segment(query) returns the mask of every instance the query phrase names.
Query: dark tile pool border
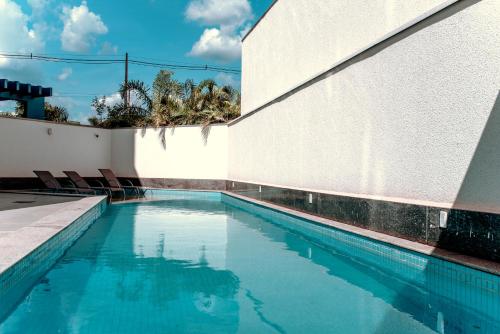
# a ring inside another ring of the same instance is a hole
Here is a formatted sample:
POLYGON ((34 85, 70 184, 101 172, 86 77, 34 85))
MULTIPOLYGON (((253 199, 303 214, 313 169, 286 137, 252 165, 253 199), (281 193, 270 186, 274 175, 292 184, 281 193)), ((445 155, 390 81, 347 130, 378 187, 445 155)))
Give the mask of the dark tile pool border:
POLYGON ((424 205, 374 199, 331 194, 251 183, 228 180, 226 184, 227 191, 261 201, 277 205, 372 231, 378 232, 465 255, 493 261, 500 262, 500 214, 424 205), (439 227, 440 214, 443 210, 447 215, 447 228, 439 227))
POLYGON ((104 196, 85 198, 66 207, 53 215, 47 216, 31 225, 16 231, 12 238, 17 238, 20 243, 19 248, 14 247, 12 256, 3 255, 0 260, 4 261, 0 265, 0 322, 6 317, 24 295, 29 291, 32 286, 46 271, 50 269, 65 252, 102 214, 106 209, 108 204, 104 196))
POLYGON ((435 256, 433 247, 402 239, 317 217, 246 197, 225 191, 222 200, 226 204, 268 220, 272 223, 299 234, 315 243, 324 245, 333 252, 347 256, 355 261, 362 262, 380 272, 400 280, 411 282, 412 286, 428 290, 430 298, 445 299, 449 305, 466 302, 468 307, 476 311, 486 313, 490 320, 482 324, 489 328, 498 321, 499 307, 495 301, 500 297, 500 266, 496 266, 498 272, 485 271, 474 258, 453 258, 455 254, 448 252, 435 256))
POLYGON ((161 178, 133 178, 127 178, 130 180, 136 185, 143 187, 152 188, 172 189, 201 190, 226 190, 226 180, 206 179, 183 179, 161 178))
MULTIPOLYGON (((226 190, 226 180, 214 179, 190 179, 168 178, 150 178, 128 177, 118 177, 122 180, 129 180, 135 184, 133 185, 149 188, 178 189, 211 190, 226 190)), ((43 189, 44 185, 35 177, 0 177, 0 189, 10 190, 31 189, 43 189)), ((84 178, 92 184, 96 181, 106 184, 105 179, 101 177, 86 177, 84 178)), ((70 183, 67 177, 56 177, 64 184, 70 183)))

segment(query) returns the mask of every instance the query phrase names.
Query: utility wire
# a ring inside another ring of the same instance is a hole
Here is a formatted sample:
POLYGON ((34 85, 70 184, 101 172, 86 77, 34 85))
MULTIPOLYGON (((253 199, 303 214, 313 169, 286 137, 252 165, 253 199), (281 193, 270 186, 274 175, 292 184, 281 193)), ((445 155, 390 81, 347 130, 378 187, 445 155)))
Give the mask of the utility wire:
MULTIPOLYGON (((57 57, 33 54, 5 53, 0 53, 0 58, 24 60, 35 60, 49 62, 73 64, 98 65, 123 64, 126 60, 118 58, 109 58, 107 59, 103 58, 97 59, 66 57, 57 57)), ((144 61, 134 58, 130 58, 129 63, 131 64, 150 67, 182 70, 199 71, 210 71, 234 74, 238 74, 241 72, 239 69, 222 67, 209 65, 205 65, 185 64, 187 65, 144 61)))
MULTIPOLYGON (((124 62, 124 58, 119 58, 115 55, 110 55, 102 54, 104 55, 94 54, 86 54, 64 53, 38 53, 35 55, 31 53, 29 54, 19 54, 15 52, 10 51, 0 50, 0 56, 3 54, 6 58, 9 57, 37 58, 40 56, 45 56, 51 58, 60 58, 58 56, 63 56, 82 57, 84 58, 76 58, 79 60, 85 60, 84 57, 88 57, 97 58, 101 57, 116 58, 114 59, 90 59, 93 61, 109 61, 124 62)), ((150 62, 152 61, 157 62, 161 62, 161 64, 174 65, 181 65, 196 66, 204 69, 204 67, 209 65, 204 65, 189 63, 184 61, 166 60, 158 58, 147 57, 139 56, 130 58, 140 62, 150 62)), ((220 67, 216 67, 232 71, 239 71, 239 68, 220 67)), ((61 58, 66 60, 69 58, 61 58)))

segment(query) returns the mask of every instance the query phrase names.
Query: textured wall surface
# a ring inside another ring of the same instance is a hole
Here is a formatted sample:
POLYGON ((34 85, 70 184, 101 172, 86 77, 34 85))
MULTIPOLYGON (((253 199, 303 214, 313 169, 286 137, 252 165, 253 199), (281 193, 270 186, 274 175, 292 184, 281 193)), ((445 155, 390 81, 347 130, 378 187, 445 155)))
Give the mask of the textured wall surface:
POLYGON ((245 40, 242 61, 242 114, 246 113, 258 107, 318 73, 327 70, 335 63, 421 15, 453 0, 420 0, 416 1, 398 0, 344 0, 322 1, 300 0, 284 0, 277 2, 245 40))
MULTIPOLYGON (((357 197, 367 195, 457 204, 480 209, 500 206, 500 96, 500 3, 495 0, 461 1, 358 57, 339 70, 229 127, 229 179, 352 194, 357 197)), ((269 43, 277 43, 272 36, 281 29, 283 17, 290 16, 289 31, 279 31, 285 36, 296 28, 294 23, 299 19, 310 40, 317 40, 316 20, 323 20, 316 11, 289 11, 297 1, 280 1, 244 43, 244 100, 257 104, 275 95, 284 85, 267 93, 275 81, 293 82, 284 68, 276 65, 272 75, 266 72, 272 57, 267 52, 269 43), (252 55, 257 44, 261 45, 262 56, 252 55), (259 83, 264 88, 254 89, 250 82, 259 83), (264 80, 258 75, 266 75, 273 80, 264 80)), ((303 48, 302 38, 288 39, 288 46, 276 45, 271 50, 287 63, 295 63, 303 80, 310 69, 310 57, 288 51, 303 48)), ((322 47, 311 45, 316 57, 336 59, 336 55, 328 46, 322 47)), ((337 23, 325 20, 323 30, 335 31, 337 23)), ((367 29, 371 27, 368 23, 356 29, 367 29)), ((342 30, 349 34, 350 27, 342 30)))
POLYGON ((100 175, 96 168, 107 168, 111 167, 110 151, 111 147, 111 134, 109 130, 86 127, 59 124, 22 119, 0 118, 0 177, 35 177, 32 170, 48 170, 57 176, 63 176, 62 170, 74 170, 85 176, 95 176, 100 175), (48 134, 48 129, 52 129, 52 135, 48 134))
POLYGON ((159 129, 118 129, 112 130, 112 142, 111 149, 112 165, 115 172, 121 176, 153 178, 216 179, 227 179, 227 126, 214 125, 210 128, 209 132, 203 133, 202 128, 198 126, 167 128, 163 131, 159 129))

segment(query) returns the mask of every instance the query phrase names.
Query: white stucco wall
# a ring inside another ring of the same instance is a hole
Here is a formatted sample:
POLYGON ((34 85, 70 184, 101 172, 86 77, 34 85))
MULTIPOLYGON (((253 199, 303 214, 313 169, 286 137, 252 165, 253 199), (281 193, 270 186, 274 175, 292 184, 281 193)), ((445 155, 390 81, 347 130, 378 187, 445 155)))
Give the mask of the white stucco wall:
POLYGON ((163 146, 161 138, 161 129, 149 128, 145 130, 141 129, 118 129, 112 130, 111 158, 114 171, 121 176, 134 176, 154 178, 216 179, 227 179, 227 125, 215 125, 210 127, 209 134, 205 137, 200 126, 166 128, 164 132, 165 146, 163 146))
POLYGON ((36 121, 32 120, 7 118, 1 117, 0 122, 0 177, 35 177, 32 170, 48 170, 57 176, 64 176, 62 170, 74 170, 85 176, 95 176, 99 175, 97 168, 107 168, 111 167, 110 151, 111 147, 111 136, 109 130, 36 121), (48 128, 52 129, 52 135, 48 134, 48 128))
POLYGON ((129 128, 112 130, 89 127, 60 124, 23 119, 0 118, 0 177, 35 177, 32 170, 48 170, 57 176, 64 176, 62 170, 75 170, 83 176, 101 176, 97 168, 112 168, 118 176, 154 178, 217 179, 227 179, 227 125, 213 125, 205 137, 200 126, 167 128, 165 132, 165 147, 162 143, 159 129, 149 128, 145 130, 129 128), (52 134, 48 135, 48 128, 52 129, 52 134))
MULTIPOLYGON (((408 34, 402 34, 392 43, 376 49, 342 70, 234 124, 229 127, 229 179, 352 194, 407 199, 411 201, 429 201, 477 207, 500 207, 500 110, 500 3, 496 0, 462 1, 415 28, 408 34)), ((321 67, 313 65, 333 62, 350 48, 344 47, 342 53, 324 41, 327 35, 332 34, 347 43, 354 30, 367 32, 366 40, 382 33, 370 19, 361 20, 359 11, 380 19, 375 13, 403 13, 404 19, 394 19, 391 28, 418 13, 402 10, 405 1, 373 1, 368 11, 367 1, 349 1, 357 10, 328 8, 322 15, 321 7, 341 3, 346 5, 347 1, 318 2, 291 0, 279 2, 243 44, 243 97, 247 111, 281 91, 321 67), (352 16, 358 20, 356 26, 345 21, 352 16), (390 5, 398 7, 397 11, 390 10, 390 5)), ((424 9, 441 1, 410 1, 407 6, 424 9)), ((365 41, 354 38, 352 50, 365 41)))
POLYGON ((456 0, 420 0, 416 1, 400 0, 338 0, 322 1, 300 0, 278 0, 274 6, 245 39, 242 55, 242 114, 247 113, 315 75, 332 67, 336 62, 365 47, 400 27, 426 13, 456 0))

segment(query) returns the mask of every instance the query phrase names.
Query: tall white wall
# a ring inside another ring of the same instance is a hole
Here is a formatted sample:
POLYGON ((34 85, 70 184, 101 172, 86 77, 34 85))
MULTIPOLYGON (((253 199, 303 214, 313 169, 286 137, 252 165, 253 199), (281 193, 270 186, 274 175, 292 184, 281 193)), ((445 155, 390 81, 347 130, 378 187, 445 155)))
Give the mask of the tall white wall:
MULTIPOLYGON (((373 196, 448 203, 477 209, 500 208, 500 36, 500 3, 496 0, 470 1, 465 0, 454 5, 388 43, 374 49, 339 71, 229 126, 229 179, 350 194, 356 196, 373 196)), ((430 7, 437 5, 442 1, 324 1, 288 0, 278 2, 243 43, 243 99, 246 112, 273 98, 327 64, 358 48, 430 7)))
POLYGON ((0 121, 0 177, 35 177, 32 170, 48 170, 57 176, 64 176, 62 170, 74 170, 85 176, 95 176, 99 175, 97 168, 107 168, 111 167, 110 151, 111 147, 111 135, 109 130, 44 122, 32 120, 8 118, 2 117, 0 121), (48 133, 50 128, 52 132, 50 136, 48 133))
POLYGON ((204 133, 201 126, 183 126, 172 128, 165 128, 165 130, 151 128, 145 129, 112 129, 112 141, 111 148, 112 166, 115 172, 121 176, 155 178, 213 179, 227 179, 227 125, 214 125, 209 128, 209 132, 204 133))
POLYGON ((247 113, 310 78, 314 75, 330 68, 338 61, 363 48, 429 11, 457 0, 420 0, 416 1, 400 0, 336 0, 322 1, 300 0, 278 0, 273 7, 245 39, 242 55, 242 114, 247 113))

